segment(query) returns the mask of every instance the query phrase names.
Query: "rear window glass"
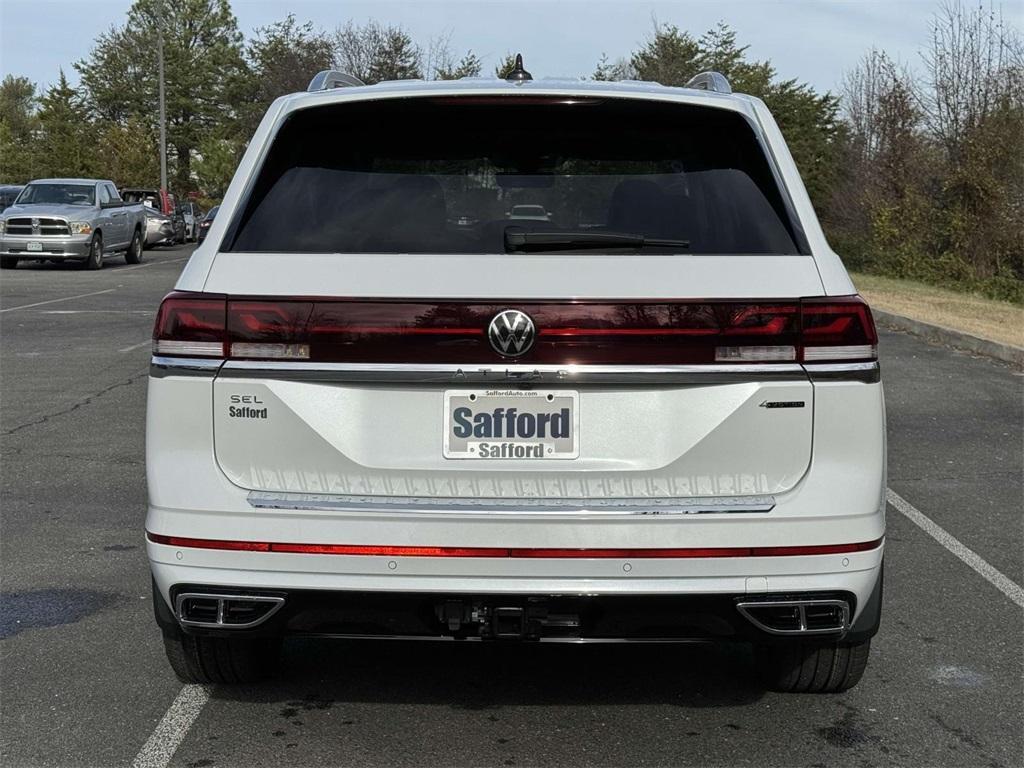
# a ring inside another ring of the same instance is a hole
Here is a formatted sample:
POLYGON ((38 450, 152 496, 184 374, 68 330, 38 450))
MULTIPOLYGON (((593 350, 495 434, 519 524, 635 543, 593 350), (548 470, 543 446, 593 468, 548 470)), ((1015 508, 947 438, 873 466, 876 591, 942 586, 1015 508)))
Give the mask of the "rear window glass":
POLYGON ((600 247, 601 251, 714 254, 800 254, 799 237, 765 155, 750 125, 741 115, 721 109, 620 99, 420 98, 319 106, 294 113, 278 132, 246 204, 224 243, 228 250, 260 252, 373 253, 502 253, 509 249, 507 231, 555 234, 559 251, 594 250, 596 235, 619 233, 662 242, 600 247))

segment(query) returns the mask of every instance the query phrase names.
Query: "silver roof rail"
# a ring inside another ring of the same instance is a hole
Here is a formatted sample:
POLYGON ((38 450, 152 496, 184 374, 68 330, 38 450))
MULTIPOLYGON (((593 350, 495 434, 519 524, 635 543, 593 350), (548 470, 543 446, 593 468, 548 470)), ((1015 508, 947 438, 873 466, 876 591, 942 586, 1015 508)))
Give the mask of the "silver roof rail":
POLYGON ((707 71, 696 75, 689 80, 684 87, 689 88, 705 90, 714 92, 728 94, 732 93, 732 89, 730 84, 726 77, 720 73, 715 71, 707 71))
POLYGON ((315 75, 307 88, 307 92, 316 92, 323 91, 335 88, 365 86, 364 82, 349 74, 333 70, 324 70, 315 75))

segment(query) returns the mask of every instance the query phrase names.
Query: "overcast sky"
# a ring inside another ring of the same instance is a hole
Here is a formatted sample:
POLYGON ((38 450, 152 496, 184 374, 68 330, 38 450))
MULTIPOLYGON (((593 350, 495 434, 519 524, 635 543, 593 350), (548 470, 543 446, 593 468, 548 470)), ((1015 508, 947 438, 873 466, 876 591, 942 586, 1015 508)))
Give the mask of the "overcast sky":
MULTIPOLYGON (((872 45, 915 65, 920 47, 927 42, 929 19, 939 6, 938 0, 677 0, 673 2, 570 0, 476 0, 469 2, 378 0, 374 2, 342 2, 338 0, 232 0, 233 8, 244 33, 282 18, 290 10, 299 18, 330 30, 349 19, 362 22, 370 18, 404 27, 421 45, 432 37, 450 32, 454 52, 472 49, 484 60, 486 75, 506 51, 522 51, 527 68, 536 76, 589 76, 603 52, 613 59, 628 54, 651 32, 654 18, 698 35, 722 20, 733 27, 753 58, 770 59, 783 78, 798 78, 822 90, 837 90, 844 75, 872 45)), ((87 55, 96 36, 111 26, 123 24, 131 0, 0 0, 0 74, 25 75, 42 86, 54 81, 62 65, 72 82, 78 81, 71 64, 87 55)), ((1004 17, 1018 28, 1024 27, 1024 0, 1010 0, 1002 4, 1004 17)))

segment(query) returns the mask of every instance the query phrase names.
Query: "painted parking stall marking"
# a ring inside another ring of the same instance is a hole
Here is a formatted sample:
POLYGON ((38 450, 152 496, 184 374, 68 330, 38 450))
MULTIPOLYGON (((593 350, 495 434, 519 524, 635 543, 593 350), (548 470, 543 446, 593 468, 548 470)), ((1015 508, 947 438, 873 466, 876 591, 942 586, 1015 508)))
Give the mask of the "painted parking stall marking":
POLYGON ((182 688, 155 729, 133 761, 132 768, 163 768, 169 764, 176 750, 201 712, 210 697, 210 688, 204 685, 186 684, 182 688))
POLYGON ((0 309, 0 313, 10 312, 20 310, 78 299, 115 292, 116 288, 112 288, 103 290, 39 302, 2 309, 0 309))
POLYGON ((913 522, 945 548, 956 556, 989 582, 1020 607, 1024 609, 1024 589, 986 561, 948 532, 929 518, 891 489, 887 489, 887 500, 889 504, 913 522))

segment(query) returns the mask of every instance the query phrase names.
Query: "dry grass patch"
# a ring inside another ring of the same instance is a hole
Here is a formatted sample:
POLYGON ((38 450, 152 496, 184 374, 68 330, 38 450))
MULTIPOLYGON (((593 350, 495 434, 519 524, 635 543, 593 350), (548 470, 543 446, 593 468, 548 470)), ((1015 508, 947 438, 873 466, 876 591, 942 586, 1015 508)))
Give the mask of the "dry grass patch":
POLYGON ((971 294, 957 292, 911 281, 865 274, 851 274, 852 278, 859 291, 873 307, 917 320, 964 332, 982 338, 1024 348, 1024 307, 971 294))

